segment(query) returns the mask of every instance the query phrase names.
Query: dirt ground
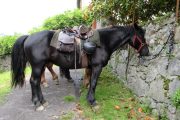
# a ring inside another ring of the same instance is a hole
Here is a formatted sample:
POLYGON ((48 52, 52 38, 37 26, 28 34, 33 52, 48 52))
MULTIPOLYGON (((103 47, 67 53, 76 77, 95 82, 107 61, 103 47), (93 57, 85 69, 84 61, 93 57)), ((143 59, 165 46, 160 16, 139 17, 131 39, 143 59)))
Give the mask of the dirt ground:
MULTIPOLYGON (((31 90, 29 82, 29 78, 27 76, 26 84, 23 88, 19 88, 13 89, 11 93, 7 96, 6 101, 2 104, 0 106, 0 120, 55 120, 60 119, 59 116, 60 116, 64 113, 66 113, 75 109, 76 103, 74 102, 68 102, 64 101, 64 97, 70 95, 74 96, 74 88, 73 83, 70 83, 64 79, 59 78, 60 84, 61 85, 56 85, 54 81, 52 81, 52 78, 48 70, 46 70, 46 79, 48 80, 49 86, 48 88, 44 88, 42 87, 43 94, 45 99, 47 100, 49 104, 44 111, 39 112, 35 111, 35 108, 31 101, 31 90)), ((77 73, 77 79, 80 79, 82 76, 82 70, 78 70, 77 73)), ((71 75, 74 80, 75 77, 75 71, 71 71, 71 75)), ((54 67, 54 69, 59 75, 59 72, 58 67, 54 67)))

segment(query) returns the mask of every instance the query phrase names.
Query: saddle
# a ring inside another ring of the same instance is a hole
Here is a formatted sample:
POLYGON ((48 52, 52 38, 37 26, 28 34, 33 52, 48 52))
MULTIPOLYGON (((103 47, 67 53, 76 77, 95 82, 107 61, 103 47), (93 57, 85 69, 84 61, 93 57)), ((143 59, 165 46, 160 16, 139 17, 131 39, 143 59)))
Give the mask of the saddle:
POLYGON ((57 49, 61 52, 70 52, 68 53, 75 51, 75 37, 76 33, 75 32, 71 32, 68 30, 62 30, 59 34, 58 38, 58 42, 57 49))
POLYGON ((68 28, 64 29, 59 33, 58 42, 58 47, 57 49, 62 52, 71 52, 75 51, 76 43, 76 38, 79 38, 81 41, 81 43, 84 43, 84 39, 85 41, 88 37, 88 35, 89 29, 87 27, 82 25, 82 26, 79 27, 79 28, 75 26, 75 27, 72 28, 74 29, 70 29, 68 28))

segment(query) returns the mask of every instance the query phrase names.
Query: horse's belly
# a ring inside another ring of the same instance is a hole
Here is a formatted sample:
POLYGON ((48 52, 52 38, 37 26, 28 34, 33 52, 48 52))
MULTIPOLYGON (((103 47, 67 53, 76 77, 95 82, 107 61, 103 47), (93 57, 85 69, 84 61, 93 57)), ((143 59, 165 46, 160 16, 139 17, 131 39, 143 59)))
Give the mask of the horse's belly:
POLYGON ((76 57, 77 59, 76 63, 75 62, 75 58, 74 54, 70 53, 64 54, 66 53, 63 54, 61 53, 54 56, 51 56, 51 59, 53 63, 63 68, 74 69, 75 68, 75 64, 76 64, 76 69, 77 68, 80 68, 81 66, 78 61, 79 61, 78 58, 79 57, 76 57))

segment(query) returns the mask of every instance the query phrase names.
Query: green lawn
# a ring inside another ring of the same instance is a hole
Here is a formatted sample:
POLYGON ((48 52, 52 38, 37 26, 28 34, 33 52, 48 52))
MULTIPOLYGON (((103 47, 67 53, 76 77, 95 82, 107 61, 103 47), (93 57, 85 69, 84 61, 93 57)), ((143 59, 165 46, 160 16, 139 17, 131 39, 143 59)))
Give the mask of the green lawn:
POLYGON ((90 107, 86 100, 87 89, 83 89, 82 95, 80 98, 80 111, 83 112, 83 116, 88 120, 129 120, 127 119, 134 120, 138 120, 136 119, 143 120, 154 120, 151 116, 151 109, 149 108, 145 105, 140 103, 131 91, 124 86, 122 82, 120 82, 118 78, 112 74, 111 70, 107 68, 105 68, 102 73, 99 79, 98 84, 96 90, 96 99, 100 108, 97 111, 90 107))
POLYGON ((10 82, 10 74, 11 76, 10 72, 2 72, 4 73, 0 73, 0 103, 2 103, 2 101, 3 101, 6 94, 9 93, 10 89, 11 91, 10 82))
MULTIPOLYGON (((5 100, 5 96, 11 91, 11 84, 10 79, 11 81, 11 72, 9 71, 5 71, 7 72, 0 72, 0 103, 1 103, 5 100)), ((29 66, 26 70, 26 74, 28 74, 32 71, 31 70, 29 66)))

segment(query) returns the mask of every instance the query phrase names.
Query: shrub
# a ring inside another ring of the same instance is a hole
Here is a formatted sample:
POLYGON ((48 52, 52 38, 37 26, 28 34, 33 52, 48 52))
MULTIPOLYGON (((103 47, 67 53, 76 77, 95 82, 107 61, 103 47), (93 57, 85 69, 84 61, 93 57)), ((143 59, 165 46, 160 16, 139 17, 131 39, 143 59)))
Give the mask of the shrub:
POLYGON ((27 32, 30 34, 38 32, 45 30, 42 26, 38 26, 40 27, 34 27, 30 30, 27 32))
POLYGON ((178 108, 180 108, 180 89, 177 89, 175 93, 172 97, 172 99, 173 105, 177 107, 178 108))
POLYGON ((0 39, 0 55, 10 54, 11 52, 12 47, 16 40, 20 35, 21 34, 16 34, 12 36, 11 35, 5 36, 1 36, 0 39))
POLYGON ((52 30, 61 29, 67 27, 69 27, 78 26, 82 24, 86 25, 90 25, 92 21, 92 19, 90 16, 89 19, 86 19, 83 14, 83 11, 78 9, 77 9, 73 11, 67 11, 62 14, 56 15, 45 20, 42 27, 44 28, 42 29, 54 29, 52 30))

